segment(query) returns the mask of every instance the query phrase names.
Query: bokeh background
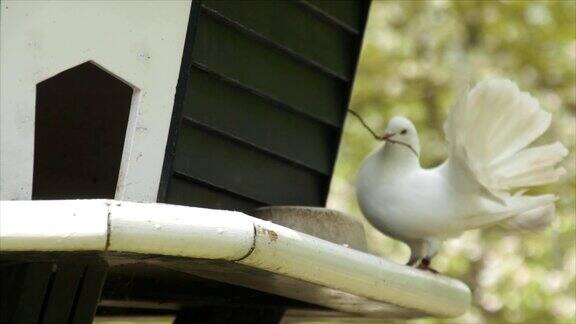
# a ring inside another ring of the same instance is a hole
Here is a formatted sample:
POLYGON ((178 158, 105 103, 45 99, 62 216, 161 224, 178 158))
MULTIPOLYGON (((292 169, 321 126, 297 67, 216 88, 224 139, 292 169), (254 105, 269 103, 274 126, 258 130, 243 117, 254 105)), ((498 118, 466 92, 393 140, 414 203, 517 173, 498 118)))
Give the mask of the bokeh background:
MULTIPOLYGON (((510 232, 498 227, 464 233, 462 237, 448 242, 433 262, 433 266, 443 273, 464 280, 473 290, 473 307, 465 316, 451 320, 427 319, 406 321, 410 323, 576 323, 576 210, 575 176, 576 110, 576 1, 391 1, 375 0, 372 5, 350 107, 359 112, 378 133, 382 132, 388 119, 395 115, 404 115, 414 121, 419 131, 422 148, 421 161, 424 166, 431 167, 440 164, 446 157, 442 125, 450 105, 456 95, 456 84, 467 78, 473 84, 486 77, 504 77, 516 81, 522 90, 528 91, 540 101, 542 107, 553 114, 553 125, 539 142, 561 141, 572 152, 562 164, 568 172, 561 182, 547 187, 533 189, 534 193, 552 191, 558 193, 557 218, 551 227, 541 232, 525 233, 510 232)), ((345 211, 363 220, 356 202, 354 184, 359 163, 368 153, 379 145, 354 117, 347 119, 329 199, 329 207, 345 211)), ((407 247, 380 234, 366 223, 370 251, 403 264, 408 259, 409 251, 407 247)))

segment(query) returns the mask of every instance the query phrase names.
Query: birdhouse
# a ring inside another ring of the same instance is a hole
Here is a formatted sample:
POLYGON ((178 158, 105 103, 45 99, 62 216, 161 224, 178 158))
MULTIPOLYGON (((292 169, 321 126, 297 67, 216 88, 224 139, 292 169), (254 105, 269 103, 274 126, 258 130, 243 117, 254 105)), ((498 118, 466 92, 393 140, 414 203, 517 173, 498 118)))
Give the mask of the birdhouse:
POLYGON ((462 283, 401 266, 360 251, 254 217, 258 208, 285 205, 323 208, 326 200, 356 68, 369 6, 369 1, 261 1, 195 0, 191 1, 47 1, 43 2, 3 1, 1 5, 0 97, 1 119, 0 186, 1 218, 2 323, 65 322, 90 323, 94 315, 177 315, 177 321, 224 319, 238 323, 242 317, 276 323, 284 314, 376 317, 455 316, 466 310, 470 292, 462 283))

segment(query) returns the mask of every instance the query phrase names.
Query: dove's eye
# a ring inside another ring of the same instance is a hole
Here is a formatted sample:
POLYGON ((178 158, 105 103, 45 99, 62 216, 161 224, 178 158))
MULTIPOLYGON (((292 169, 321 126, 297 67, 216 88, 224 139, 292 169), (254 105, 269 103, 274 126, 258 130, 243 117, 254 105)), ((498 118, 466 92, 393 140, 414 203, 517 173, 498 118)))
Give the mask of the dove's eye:
POLYGON ((407 129, 404 129, 399 133, 403 135, 407 133, 407 129))

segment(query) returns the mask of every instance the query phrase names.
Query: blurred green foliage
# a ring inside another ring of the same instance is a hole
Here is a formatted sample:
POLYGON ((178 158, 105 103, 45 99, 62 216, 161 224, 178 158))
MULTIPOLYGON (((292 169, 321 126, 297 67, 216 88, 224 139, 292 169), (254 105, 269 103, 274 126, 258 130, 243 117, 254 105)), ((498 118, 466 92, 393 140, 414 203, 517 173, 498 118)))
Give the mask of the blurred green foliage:
MULTIPOLYGON (((535 188, 532 192, 550 191, 558 193, 557 219, 549 229, 536 233, 519 233, 506 231, 498 227, 466 233, 458 239, 447 242, 432 264, 441 272, 465 281, 473 290, 473 306, 466 315, 453 320, 430 319, 407 321, 411 323, 576 323, 576 217, 575 213, 576 69, 576 1, 375 1, 372 6, 350 107, 361 113, 372 127, 382 132, 389 117, 403 115, 413 120, 418 128, 422 145, 421 163, 428 168, 442 162, 446 156, 442 125, 448 109, 456 94, 457 84, 468 78, 472 84, 486 77, 505 77, 517 82, 520 88, 538 98, 543 108, 553 113, 553 126, 539 142, 561 141, 571 152, 563 164, 568 172, 561 182, 544 188, 535 188)), ((378 145, 353 117, 347 119, 329 200, 329 207, 346 211, 361 218, 354 192, 355 174, 362 159, 378 145)), ((406 262, 409 253, 407 247, 382 235, 366 224, 370 248, 374 253, 402 263, 406 262)))

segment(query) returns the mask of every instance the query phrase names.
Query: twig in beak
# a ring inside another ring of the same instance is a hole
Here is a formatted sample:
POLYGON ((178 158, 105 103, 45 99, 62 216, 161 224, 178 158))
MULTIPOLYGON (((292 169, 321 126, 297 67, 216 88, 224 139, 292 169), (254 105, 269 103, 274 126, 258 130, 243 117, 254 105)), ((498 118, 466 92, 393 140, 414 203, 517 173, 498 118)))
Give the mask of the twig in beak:
MULTIPOLYGON (((385 141, 396 144, 399 144, 404 146, 408 148, 414 153, 417 158, 418 156, 418 154, 414 148, 410 145, 403 142, 393 140, 389 138, 387 139, 385 139, 385 141)), ((393 133, 392 135, 394 135, 393 133)))
POLYGON ((375 139, 380 141, 385 139, 383 137, 378 135, 368 126, 360 115, 356 112, 350 109, 348 109, 348 112, 355 116, 360 122, 364 127, 364 128, 368 130, 375 139))
POLYGON ((391 138, 395 135, 397 134, 394 133, 387 133, 382 136, 379 136, 379 140, 390 141, 390 137, 391 138))
POLYGON ((365 129, 367 129, 374 138, 379 141, 386 141, 388 142, 402 145, 408 148, 418 157, 418 154, 414 148, 408 144, 398 141, 392 140, 391 138, 396 134, 394 133, 390 133, 382 135, 378 135, 368 126, 360 115, 356 112, 354 110, 348 109, 348 112, 355 116, 358 119, 365 129))

